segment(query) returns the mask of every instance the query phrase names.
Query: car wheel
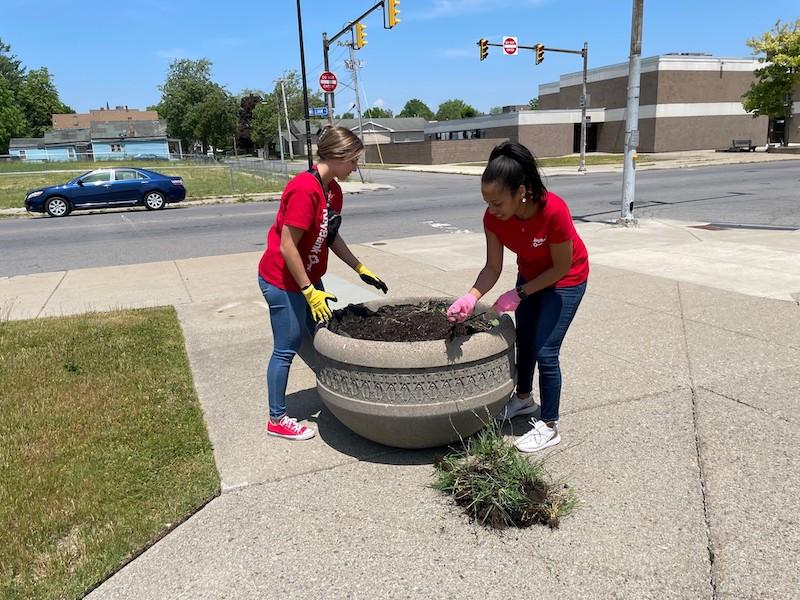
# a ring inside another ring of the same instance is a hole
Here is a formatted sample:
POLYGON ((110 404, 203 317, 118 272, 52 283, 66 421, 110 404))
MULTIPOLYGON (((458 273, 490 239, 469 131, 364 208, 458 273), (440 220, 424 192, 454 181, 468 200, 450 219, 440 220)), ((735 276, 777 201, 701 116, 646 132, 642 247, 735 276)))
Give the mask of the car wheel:
POLYGON ((164 196, 160 192, 152 191, 145 194, 144 201, 145 207, 149 210, 158 210, 163 209, 166 203, 164 196))
POLYGON ((71 207, 68 201, 64 198, 56 196, 48 199, 45 205, 46 212, 53 217, 60 217, 67 216, 71 211, 71 207))

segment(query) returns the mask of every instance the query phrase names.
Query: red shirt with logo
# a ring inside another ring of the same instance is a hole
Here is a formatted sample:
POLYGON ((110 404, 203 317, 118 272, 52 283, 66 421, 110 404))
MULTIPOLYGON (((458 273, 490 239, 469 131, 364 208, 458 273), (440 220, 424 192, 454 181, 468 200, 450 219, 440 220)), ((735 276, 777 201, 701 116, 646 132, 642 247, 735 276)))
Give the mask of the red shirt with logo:
POLYGON ((582 240, 575 229, 569 209, 563 199, 548 191, 536 214, 527 221, 512 217, 504 222, 486 211, 483 218, 484 228, 497 236, 502 245, 516 254, 519 273, 527 281, 534 279, 553 265, 549 244, 557 244, 571 240, 573 247, 572 263, 569 272, 560 280, 556 282, 555 287, 566 287, 578 285, 586 281, 589 273, 588 252, 582 240))
MULTIPOLYGON (((259 263, 259 274, 269 283, 287 291, 299 291, 300 287, 290 272, 281 253, 280 247, 281 231, 286 224, 304 231, 297 248, 311 284, 318 282, 327 270, 328 248, 326 243, 328 214, 325 198, 322 187, 314 174, 309 172, 302 172, 290 180, 283 192, 275 221, 267 235, 266 248, 259 263)), ((341 186, 333 179, 329 185, 329 197, 332 210, 341 212, 343 201, 341 186)))

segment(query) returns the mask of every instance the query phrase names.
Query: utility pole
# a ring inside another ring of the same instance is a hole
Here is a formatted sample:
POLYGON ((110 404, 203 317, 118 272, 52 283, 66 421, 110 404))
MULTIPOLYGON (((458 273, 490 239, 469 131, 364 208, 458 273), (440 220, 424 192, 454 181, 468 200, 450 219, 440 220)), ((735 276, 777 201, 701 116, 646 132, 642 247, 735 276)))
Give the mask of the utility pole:
POLYGON ((361 61, 355 58, 354 47, 354 43, 345 43, 344 45, 348 46, 350 59, 345 62, 345 67, 353 73, 353 84, 355 91, 355 104, 359 125, 359 136, 363 145, 364 140, 363 135, 363 130, 362 115, 360 101, 360 90, 358 80, 358 71, 362 65, 361 61))
POLYGON ((586 115, 588 103, 587 90, 588 47, 588 42, 584 42, 582 53, 583 62, 582 85, 582 92, 580 104, 581 108, 581 124, 580 155, 580 162, 578 172, 586 174, 586 148, 587 128, 586 115))
POLYGON ((627 89, 627 101, 624 146, 623 184, 622 190, 621 213, 618 223, 626 226, 636 224, 634 216, 635 184, 635 158, 639 142, 638 118, 640 94, 640 68, 643 14, 643 0, 633 0, 630 53, 627 89))
POLYGON ((280 158, 281 162, 284 162, 284 154, 283 141, 281 127, 281 113, 280 98, 276 96, 276 101, 278 105, 277 117, 278 133, 278 141, 280 149, 280 158))
POLYGON ((284 85, 284 80, 279 78, 278 82, 280 83, 283 102, 284 111, 285 119, 286 124, 287 136, 289 140, 289 153, 292 160, 294 159, 293 148, 291 138, 292 137, 291 132, 290 124, 288 114, 288 108, 286 100, 284 85))

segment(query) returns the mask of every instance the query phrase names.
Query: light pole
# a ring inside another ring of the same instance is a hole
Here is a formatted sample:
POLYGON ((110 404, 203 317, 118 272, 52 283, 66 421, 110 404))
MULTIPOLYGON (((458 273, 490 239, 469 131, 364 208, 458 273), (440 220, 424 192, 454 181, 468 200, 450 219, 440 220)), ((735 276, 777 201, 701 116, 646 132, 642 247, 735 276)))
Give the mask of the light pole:
POLYGON ((633 0, 630 53, 627 92, 627 102, 624 147, 623 182, 621 208, 621 215, 617 223, 624 225, 631 225, 636 223, 634 216, 635 178, 635 164, 634 159, 639 143, 638 119, 640 90, 640 70, 643 6, 643 0, 633 0))
POLYGON ((304 55, 303 36, 301 10, 300 0, 296 0, 298 25, 300 52, 302 78, 303 86, 304 108, 304 115, 306 134, 307 157, 308 161, 309 169, 313 167, 313 160, 311 142, 311 137, 309 115, 309 107, 306 71, 304 55))

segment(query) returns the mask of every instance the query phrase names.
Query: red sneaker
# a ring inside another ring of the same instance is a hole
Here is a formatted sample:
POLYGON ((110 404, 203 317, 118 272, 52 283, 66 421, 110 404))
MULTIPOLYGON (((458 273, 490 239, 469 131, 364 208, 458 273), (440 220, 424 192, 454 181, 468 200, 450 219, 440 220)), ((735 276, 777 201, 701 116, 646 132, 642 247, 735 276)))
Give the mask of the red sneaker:
POLYGON ((297 420, 284 415, 276 425, 270 419, 267 424, 267 431, 269 435, 280 437, 293 440, 306 440, 315 436, 315 431, 297 422, 297 420))

